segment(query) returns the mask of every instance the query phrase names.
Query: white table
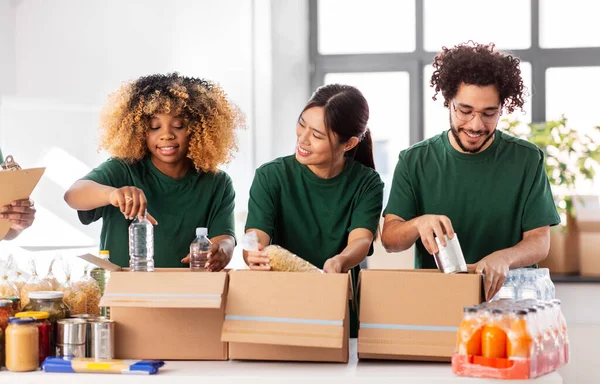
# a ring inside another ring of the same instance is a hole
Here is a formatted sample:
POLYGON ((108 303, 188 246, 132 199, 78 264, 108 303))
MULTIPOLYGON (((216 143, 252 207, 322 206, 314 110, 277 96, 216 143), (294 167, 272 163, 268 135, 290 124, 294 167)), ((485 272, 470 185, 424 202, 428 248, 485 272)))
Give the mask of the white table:
MULTIPOLYGON (((215 384, 226 383, 255 384, 314 384, 325 383, 329 384, 340 383, 387 383, 391 384, 412 383, 434 384, 439 383, 467 383, 471 384, 488 383, 499 384, 498 380, 479 379, 460 377, 453 374, 449 363, 427 363, 391 361, 356 361, 356 340, 351 340, 351 359, 348 364, 330 363, 299 363, 228 361, 218 362, 199 362, 168 361, 156 376, 143 376, 96 374, 63 374, 36 372, 18 374, 4 371, 0 373, 0 384, 17 382, 21 384, 60 384, 76 382, 83 384, 158 383, 170 384, 174 383, 215 384)), ((509 381, 509 383, 535 383, 562 384, 563 380, 557 371, 534 380, 522 381, 509 381)))

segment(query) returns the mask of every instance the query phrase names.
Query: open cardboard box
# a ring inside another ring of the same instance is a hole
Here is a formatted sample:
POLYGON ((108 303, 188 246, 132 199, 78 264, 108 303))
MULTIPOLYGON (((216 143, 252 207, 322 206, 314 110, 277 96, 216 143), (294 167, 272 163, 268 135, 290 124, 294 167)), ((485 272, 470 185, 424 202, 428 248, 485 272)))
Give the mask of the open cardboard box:
POLYGON ((111 276, 99 306, 110 307, 111 319, 116 322, 115 333, 115 358, 122 359, 198 360, 228 360, 228 344, 221 341, 221 331, 223 324, 228 278, 228 272, 192 272, 188 269, 157 269, 153 272, 132 272, 89 254, 79 257, 111 272, 111 276))
POLYGON ((578 248, 580 271, 581 276, 600 276, 600 203, 599 196, 590 195, 573 196, 573 203, 576 214, 575 218, 576 222, 576 229, 578 237, 578 248))
POLYGON ((348 362, 349 356, 349 320, 348 305, 352 287, 350 274, 333 274, 280 272, 232 271, 230 275, 225 321, 222 333, 222 340, 229 343, 229 359, 253 360, 348 362))
POLYGON ((360 299, 359 318, 358 355, 360 359, 381 359, 431 361, 450 361, 456 347, 457 331, 463 317, 463 307, 481 303, 484 299, 482 275, 476 274, 444 274, 436 270, 362 270, 359 279, 359 288, 360 299))

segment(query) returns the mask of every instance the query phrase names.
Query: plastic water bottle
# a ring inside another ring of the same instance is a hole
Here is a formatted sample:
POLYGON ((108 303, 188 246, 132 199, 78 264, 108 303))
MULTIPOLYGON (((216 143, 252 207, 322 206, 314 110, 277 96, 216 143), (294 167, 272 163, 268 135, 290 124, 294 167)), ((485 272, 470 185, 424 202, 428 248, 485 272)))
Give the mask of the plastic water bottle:
POLYGON ((207 236, 208 232, 207 228, 196 228, 196 237, 190 245, 190 271, 200 271, 205 269, 205 266, 208 260, 209 250, 210 252, 211 245, 210 241, 207 236))
POLYGON ((518 299, 541 299, 542 293, 540 288, 536 281, 537 279, 536 272, 525 268, 522 272, 523 276, 523 281, 520 286, 518 292, 518 299))
POLYGON ((517 299, 517 284, 514 273, 510 273, 513 271, 509 271, 509 273, 503 285, 500 290, 496 295, 493 300, 504 299, 517 299))
POLYGON ((140 221, 137 216, 129 227, 129 243, 130 265, 130 270, 133 272, 150 272, 154 271, 154 246, 153 227, 149 220, 145 217, 140 221))

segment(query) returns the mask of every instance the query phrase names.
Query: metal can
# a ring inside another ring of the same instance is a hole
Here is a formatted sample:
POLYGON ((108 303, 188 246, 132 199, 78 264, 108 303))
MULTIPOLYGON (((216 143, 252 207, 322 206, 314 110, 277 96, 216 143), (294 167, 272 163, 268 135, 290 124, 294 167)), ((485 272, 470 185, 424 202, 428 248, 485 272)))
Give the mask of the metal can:
POLYGON ((66 319, 57 320, 57 337, 56 344, 65 345, 86 345, 87 329, 87 321, 83 319, 71 318, 66 319))
POLYGON ((445 234, 444 237, 446 241, 446 246, 441 246, 440 239, 436 237, 435 239, 438 245, 439 252, 434 255, 434 259, 439 270, 446 274, 461 273, 467 273, 467 267, 456 232, 451 240, 445 234))
POLYGON ((64 345, 58 344, 56 346, 56 357, 77 358, 86 358, 86 344, 68 344, 64 345))
POLYGON ((114 334, 115 322, 111 320, 97 320, 97 321, 89 321, 90 333, 88 353, 88 357, 99 359, 114 359, 114 334))

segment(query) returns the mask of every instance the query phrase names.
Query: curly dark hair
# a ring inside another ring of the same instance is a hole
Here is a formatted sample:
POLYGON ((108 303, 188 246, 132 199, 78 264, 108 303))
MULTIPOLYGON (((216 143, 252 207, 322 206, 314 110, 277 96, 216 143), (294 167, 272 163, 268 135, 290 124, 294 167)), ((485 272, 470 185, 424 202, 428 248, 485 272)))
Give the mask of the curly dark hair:
POLYGON ((189 147, 187 157, 191 159, 197 171, 212 172, 216 171, 218 166, 231 160, 233 154, 237 149, 234 130, 244 126, 244 117, 235 104, 229 101, 226 94, 218 85, 207 80, 183 76, 177 73, 147 75, 134 81, 125 83, 114 93, 109 96, 109 100, 102 112, 100 149, 104 149, 113 156, 131 163, 140 160, 147 155, 146 135, 152 115, 167 114, 181 116, 186 124, 189 138, 189 147))
POLYGON ((437 100, 437 95, 440 91, 445 99, 444 106, 448 107, 450 102, 456 95, 461 83, 480 86, 494 85, 499 93, 501 104, 510 114, 517 108, 523 110, 524 98, 526 92, 521 75, 520 64, 520 59, 508 54, 494 51, 495 44, 480 44, 470 41, 450 48, 444 46, 439 54, 435 56, 433 64, 434 72, 431 78, 430 85, 436 90, 432 100, 437 100))

